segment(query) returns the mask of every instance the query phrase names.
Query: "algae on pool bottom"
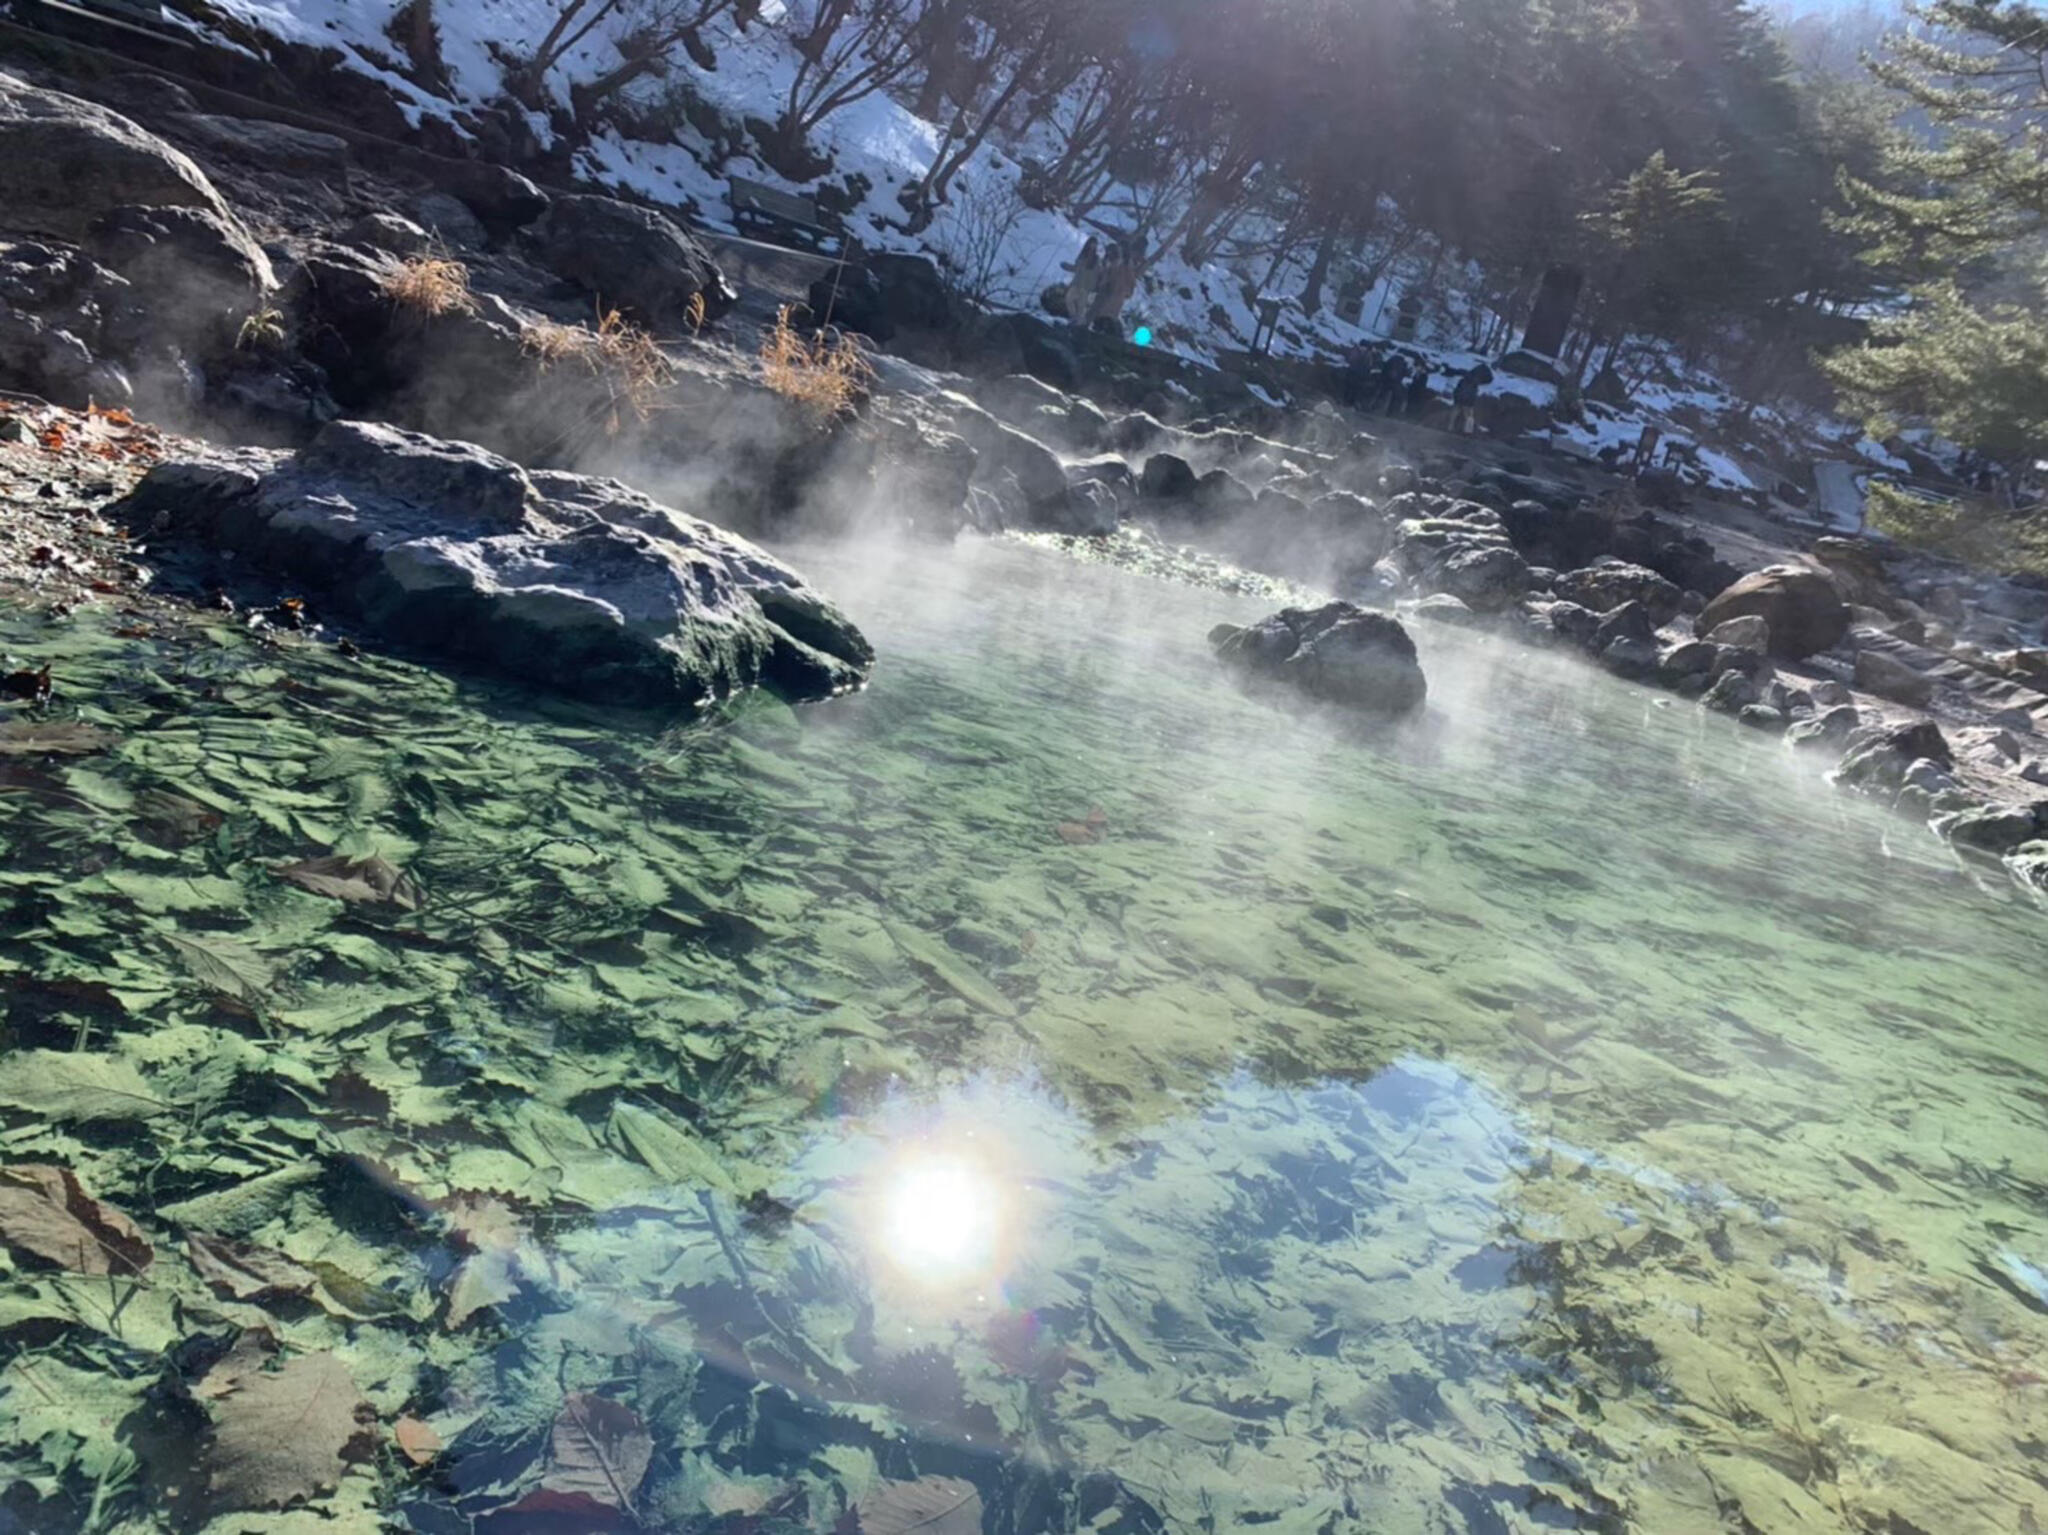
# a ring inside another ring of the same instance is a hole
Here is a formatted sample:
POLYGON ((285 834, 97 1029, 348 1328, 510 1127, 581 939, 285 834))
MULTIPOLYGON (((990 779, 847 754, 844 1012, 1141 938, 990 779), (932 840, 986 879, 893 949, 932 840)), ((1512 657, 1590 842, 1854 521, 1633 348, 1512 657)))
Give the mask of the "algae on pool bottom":
POLYGON ((536 1529, 566 1499, 591 1529, 880 1529, 941 1498, 935 1530, 2013 1530, 2048 1518, 2041 1468, 2048 1327, 2048 996, 2034 906, 1727 724, 1549 658, 1426 631, 1434 719, 1375 746, 1241 698, 1211 666, 1203 634, 1257 606, 994 544, 863 567, 834 550, 799 559, 868 629, 885 658, 871 693, 798 713, 756 700, 725 724, 671 732, 201 619, 155 639, 0 610, 0 652, 46 661, 103 750, 0 755, 1 1229, 14 1271, 0 1292, 2 1514, 33 1530, 289 1529, 319 1508, 329 1529, 536 1529), (425 892, 416 912, 360 880, 339 900, 277 872, 325 855, 386 860, 425 892), (250 1423, 283 1398, 322 1406, 287 1452, 250 1423), (94 1238, 83 1259, 49 1256, 60 1215, 94 1238))

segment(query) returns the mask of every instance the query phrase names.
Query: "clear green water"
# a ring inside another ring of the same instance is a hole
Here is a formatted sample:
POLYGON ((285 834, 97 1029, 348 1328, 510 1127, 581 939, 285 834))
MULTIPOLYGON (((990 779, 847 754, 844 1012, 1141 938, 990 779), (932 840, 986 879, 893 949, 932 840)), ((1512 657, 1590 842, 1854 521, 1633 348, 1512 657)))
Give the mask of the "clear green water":
POLYGON ((1426 631, 1436 720, 1399 741, 1364 743, 1239 696, 1211 668, 1204 631, 1255 607, 999 545, 884 562, 812 551, 798 562, 862 621, 886 659, 867 696, 660 736, 398 664, 200 622, 150 639, 0 610, 0 653, 53 664, 75 715, 119 736, 106 751, 57 760, 0 755, 0 1164, 59 1165, 141 1228, 149 1266, 80 1278, 20 1253, 0 1290, 0 1529, 804 1530, 2016 1531, 2048 1525, 2048 975, 2039 910, 1725 722, 1550 658, 1426 631), (263 1487, 311 1486, 310 1509, 252 1513, 234 1410, 207 1372, 238 1333, 277 1367, 331 1355, 378 1419, 340 1458, 309 1429, 263 1487), (556 1417, 596 1396, 625 1411, 621 1496, 544 1512, 556 1417), (419 913, 309 894, 274 870, 333 851, 388 858, 427 891, 419 913), (285 1255, 298 1290, 242 1297, 194 1268, 193 1235, 285 1255), (890 1488, 923 1477, 980 1500, 913 1527, 890 1488), (389 1442, 402 1414, 429 1423, 444 1446, 418 1471, 389 1442))

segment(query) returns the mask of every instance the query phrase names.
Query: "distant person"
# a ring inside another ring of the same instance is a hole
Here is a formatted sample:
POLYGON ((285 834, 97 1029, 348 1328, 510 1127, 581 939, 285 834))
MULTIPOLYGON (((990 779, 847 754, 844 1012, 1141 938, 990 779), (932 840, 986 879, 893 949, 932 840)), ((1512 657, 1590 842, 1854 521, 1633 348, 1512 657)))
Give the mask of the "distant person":
POLYGON ((1380 365, 1374 407, 1389 415, 1400 415, 1405 400, 1409 364, 1405 354, 1395 349, 1380 365))
POLYGON ((1425 415, 1434 398, 1431 383, 1431 374, 1427 367, 1418 363, 1407 385, 1405 403, 1407 416, 1418 421, 1425 415))
POLYGON ((1097 240, 1090 235, 1073 264, 1073 276, 1066 288, 1065 300, 1067 316, 1071 322, 1086 325, 1092 317, 1092 312, 1101 278, 1101 256, 1097 240))
POLYGON ((1454 434, 1468 435, 1477 433, 1477 406, 1482 387, 1493 381, 1494 373, 1482 359, 1460 375, 1454 387, 1451 429, 1454 434))
POLYGON ((1133 235, 1111 243, 1109 258, 1104 262, 1091 318, 1095 328, 1121 335, 1121 315, 1134 296, 1143 263, 1141 237, 1133 235))
POLYGON ((1378 399, 1379 371, 1367 350, 1362 346, 1354 349, 1342 376, 1340 394, 1343 404, 1355 410, 1366 411, 1377 407, 1378 399))

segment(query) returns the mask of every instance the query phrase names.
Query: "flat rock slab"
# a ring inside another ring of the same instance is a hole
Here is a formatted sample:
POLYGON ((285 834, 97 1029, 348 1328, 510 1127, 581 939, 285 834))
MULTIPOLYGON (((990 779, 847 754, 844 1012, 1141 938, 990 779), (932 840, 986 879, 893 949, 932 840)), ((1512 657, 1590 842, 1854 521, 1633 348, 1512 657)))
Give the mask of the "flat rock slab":
POLYGON ((614 480, 524 469, 481 448, 371 423, 335 422, 295 455, 251 449, 211 450, 158 465, 119 507, 126 517, 201 541, 293 582, 322 609, 388 638, 590 701, 691 711, 759 685, 799 702, 859 687, 873 666, 873 649, 851 622, 781 561, 735 535, 658 503, 614 480))

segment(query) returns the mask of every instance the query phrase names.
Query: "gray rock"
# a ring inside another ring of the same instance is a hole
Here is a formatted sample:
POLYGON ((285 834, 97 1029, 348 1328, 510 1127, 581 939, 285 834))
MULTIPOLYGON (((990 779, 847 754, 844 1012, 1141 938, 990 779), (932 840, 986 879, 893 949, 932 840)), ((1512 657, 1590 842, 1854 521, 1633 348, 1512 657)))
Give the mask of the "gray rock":
POLYGON ((1930 758, 1920 758, 1909 763, 1902 775, 1902 787, 1913 789, 1932 795, 1956 788, 1957 779, 1949 767, 1930 758))
POLYGON ((684 322, 694 298, 703 296, 708 316, 715 318, 729 308, 735 297, 703 244, 657 211, 602 196, 581 195, 556 198, 540 228, 539 255, 547 269, 588 289, 604 309, 616 308, 655 328, 684 322))
POLYGON ((428 230, 411 220, 389 212, 377 212, 362 216, 341 232, 340 240, 344 244, 406 258, 425 252, 434 242, 428 230))
POLYGON ((1763 652, 1769 649, 1769 629, 1765 619, 1754 613, 1727 620, 1702 636, 1719 646, 1763 652))
POLYGON ((1487 619, 1458 598, 1447 593, 1438 593, 1423 598, 1407 610, 1411 617, 1425 622, 1469 630, 1484 629, 1487 625, 1487 619))
POLYGON ((464 202, 447 192, 435 190, 424 193, 412 200, 408 207, 415 220, 429 230, 438 241, 461 251, 479 251, 489 244, 489 232, 464 202))
POLYGON ((1852 703, 1851 690, 1841 682, 1831 679, 1824 679, 1808 684, 1808 690, 1817 708, 1830 709, 1852 703))
POLYGON ((1770 733, 1784 733, 1789 723, 1787 715, 1781 711, 1766 704, 1758 703, 1745 706, 1737 712, 1738 722, 1747 727, 1770 733))
POLYGON ((956 420, 962 435, 979 456, 974 481, 991 489, 1005 504, 1011 526, 1037 527, 1061 532, 1078 531, 1077 520, 1088 523, 1094 516, 1093 502, 1082 508, 1074 507, 1067 476, 1057 456, 1045 445, 979 411, 963 411, 956 420))
POLYGON ((1702 706, 1720 712, 1734 714, 1759 702, 1758 691, 1754 682, 1739 671, 1731 669, 1720 673, 1701 699, 1702 706))
POLYGON ((300 173, 333 174, 342 171, 349 161, 349 144, 339 137, 268 120, 201 114, 186 115, 173 120, 171 125, 182 134, 197 140, 210 152, 238 158, 263 167, 300 173))
POLYGON ((1590 646, 1601 624, 1600 615, 1576 603, 1558 601, 1549 605, 1543 616, 1556 635, 1565 642, 1580 647, 1590 646))
POLYGON ((1220 523, 1251 515, 1256 509, 1256 494, 1226 469, 1213 469, 1197 478, 1190 501, 1199 521, 1210 523, 1220 523))
POLYGON ((1720 647, 1708 641, 1695 639, 1674 645, 1659 656, 1658 675, 1668 684, 1687 676, 1706 675, 1717 669, 1720 647))
POLYGON ((188 90, 165 76, 140 71, 113 76, 95 85, 96 94, 120 111, 153 116, 196 113, 199 109, 197 101, 188 90))
POLYGON ((538 221, 550 211, 554 199, 526 177, 506 167, 487 160, 436 160, 431 163, 429 173, 439 188, 463 202, 493 239, 501 239, 538 221))
POLYGON ((121 115, 75 97, 33 87, 11 75, 0 73, 0 222, 12 229, 80 242, 97 217, 116 207, 137 206, 197 208, 232 223, 232 216, 213 185, 191 158, 121 115))
POLYGON ((172 530, 291 580, 328 611, 360 622, 383 637, 482 665, 533 684, 597 700, 686 711, 759 685, 794 699, 822 698, 862 684, 874 655, 857 629, 793 571, 751 544, 607 479, 523 469, 484 450, 375 424, 337 421, 295 455, 241 449, 167 462, 148 474, 121 509, 144 526, 165 515, 172 530))
POLYGON ((1736 670, 1760 685, 1772 676, 1773 668, 1768 657, 1764 652, 1744 647, 1717 646, 1717 664, 1714 672, 1731 669, 1736 670))
POLYGON ((1558 576, 1552 584, 1558 596, 1604 613, 1630 601, 1638 604, 1649 616, 1653 626, 1660 627, 1679 615, 1682 597, 1679 587, 1654 571, 1619 560, 1606 560, 1558 576))
POLYGON ((1861 723, 1859 712, 1851 705, 1844 704, 1833 707, 1809 719, 1799 721, 1789 729, 1788 738, 1791 744, 1802 749, 1830 747, 1839 747, 1861 723))
POLYGON ((1855 685, 1859 690, 1911 707, 1924 708, 1931 702, 1934 694, 1933 680, 1883 652, 1865 648, 1857 652, 1854 673, 1855 685))
POLYGON ((1079 536, 1099 537, 1115 533, 1119 525, 1121 512, 1120 499, 1110 485, 1098 480, 1090 480, 1071 485, 1063 502, 1038 508, 1041 524, 1051 530, 1079 536))
POLYGON ((1477 611, 1496 612, 1517 603, 1530 587, 1527 564, 1514 549, 1498 512, 1473 501, 1422 492, 1410 492, 1395 496, 1382 509, 1395 524, 1389 555, 1422 593, 1444 592, 1458 597, 1477 611))
POLYGON ((1933 830, 1956 846, 1999 856, 2012 852, 2041 835, 2044 830, 2034 808, 1988 803, 1937 817, 1931 823, 1933 830))
POLYGON ((124 207, 107 211, 91 225, 85 248, 96 262, 126 278, 157 335, 135 335, 133 351, 159 339, 204 349, 232 347, 241 322, 261 306, 277 284, 269 259, 237 223, 196 207, 124 207))
POLYGON ((1220 625, 1208 635, 1220 661, 1248 681, 1280 683, 1310 699, 1381 718, 1403 717, 1423 707, 1428 687, 1410 636, 1394 617, 1339 601, 1312 610, 1286 609, 1250 627, 1220 625))
POLYGON ((46 397, 59 404, 81 409, 94 397, 88 382, 96 362, 85 340, 62 325, 8 306, 0 308, 0 386, 26 390, 46 397))
POLYGON ((1603 651, 1617 639, 1626 638, 1648 646, 1654 657, 1656 642, 1656 627, 1641 604, 1630 600, 1602 614, 1592 640, 1593 649, 1603 651))
POLYGON ((1430 566, 1419 585, 1460 598, 1476 612, 1496 613, 1516 603, 1530 587, 1528 569, 1523 559, 1510 548, 1489 545, 1457 548, 1430 566))
POLYGON ((1139 480, 1139 494, 1147 500, 1181 501, 1192 497, 1198 479, 1187 461, 1175 454, 1162 452, 1151 455, 1146 461, 1139 480))
POLYGON ((1901 726, 1865 725, 1854 730, 1844 741, 1845 755, 1835 777, 1839 783, 1868 792, 1895 791, 1915 764, 1925 760, 1944 770, 1953 767, 1953 753, 1938 727, 1929 720, 1901 726))
POLYGON ((1752 615, 1762 617, 1768 626, 1771 654, 1795 660, 1837 645, 1850 628, 1850 609, 1826 574, 1804 566, 1769 566, 1739 579, 1710 600, 1695 622, 1695 633, 1705 636, 1730 619, 1752 615))
POLYGON ((1599 649, 1599 660, 1603 667, 1613 674, 1630 680, 1647 681, 1656 676, 1658 657, 1654 641, 1640 638, 1630 634, 1618 634, 1599 649))
POLYGON ((2038 758, 2029 758, 2017 768, 2017 776, 2029 782, 2048 785, 2048 759, 2038 758))

